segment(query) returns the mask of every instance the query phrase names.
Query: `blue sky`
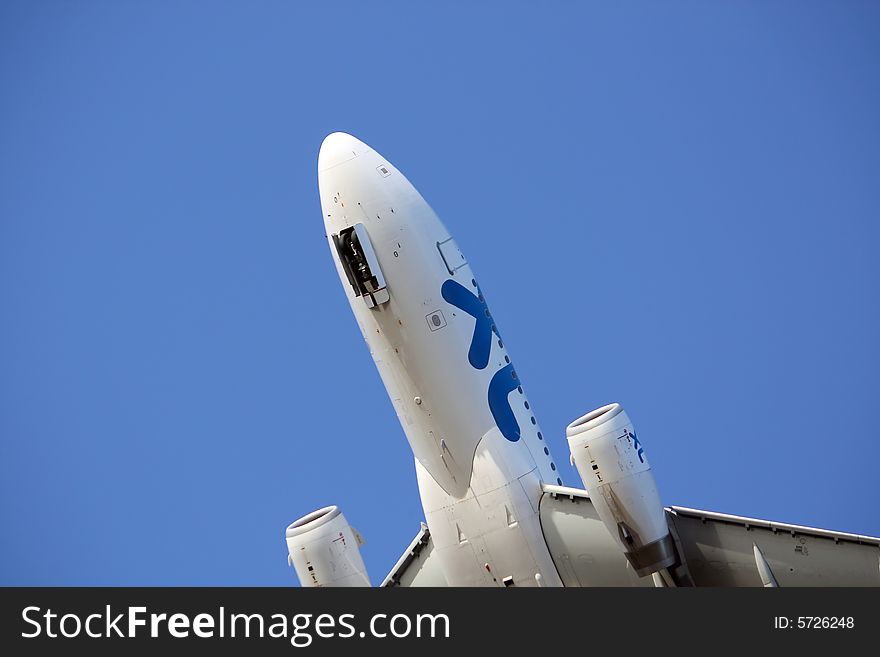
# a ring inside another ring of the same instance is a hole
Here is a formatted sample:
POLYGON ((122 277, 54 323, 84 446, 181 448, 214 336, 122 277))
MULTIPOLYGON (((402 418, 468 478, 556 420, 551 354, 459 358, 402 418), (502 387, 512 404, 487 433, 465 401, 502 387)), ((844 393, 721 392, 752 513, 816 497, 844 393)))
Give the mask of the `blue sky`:
POLYGON ((441 9, 429 3, 147 3, 108 2, 4 2, 0 8, 0 438, 0 584, 293 585, 282 534, 287 523, 318 506, 336 502, 367 540, 363 553, 374 582, 379 582, 417 530, 421 517, 411 453, 343 295, 324 239, 316 181, 316 155, 323 136, 338 129, 360 136, 403 170, 445 221, 476 272, 567 485, 581 483, 568 464, 564 425, 609 400, 626 406, 651 460, 664 502, 863 533, 880 535, 877 487, 880 173, 880 6, 870 2, 454 3, 441 9))

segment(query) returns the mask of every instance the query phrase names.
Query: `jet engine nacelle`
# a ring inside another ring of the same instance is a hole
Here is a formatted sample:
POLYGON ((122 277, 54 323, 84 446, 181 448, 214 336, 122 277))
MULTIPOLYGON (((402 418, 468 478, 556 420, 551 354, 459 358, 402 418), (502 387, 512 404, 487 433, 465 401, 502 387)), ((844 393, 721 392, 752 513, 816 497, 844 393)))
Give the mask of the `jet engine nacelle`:
POLYGON ((350 525, 337 506, 328 506, 313 512, 297 520, 286 529, 286 540, 289 552, 289 562, 294 568, 303 587, 343 587, 370 586, 368 574, 359 550, 360 537, 350 525))
POLYGON ((577 419, 567 427, 566 433, 573 460, 598 515, 620 546, 626 557, 640 577, 675 564, 675 550, 657 488, 646 456, 626 413, 619 404, 613 403, 595 410, 577 419))

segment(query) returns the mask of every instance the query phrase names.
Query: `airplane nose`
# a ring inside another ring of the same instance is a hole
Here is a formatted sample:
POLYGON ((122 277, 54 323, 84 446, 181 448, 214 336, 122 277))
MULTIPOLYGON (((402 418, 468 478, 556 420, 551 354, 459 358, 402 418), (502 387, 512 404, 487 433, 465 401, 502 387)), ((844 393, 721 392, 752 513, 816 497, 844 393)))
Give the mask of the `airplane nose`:
POLYGON ((368 146, 352 135, 342 132, 334 132, 326 137, 323 141, 318 156, 318 171, 322 172, 350 160, 371 150, 368 146))

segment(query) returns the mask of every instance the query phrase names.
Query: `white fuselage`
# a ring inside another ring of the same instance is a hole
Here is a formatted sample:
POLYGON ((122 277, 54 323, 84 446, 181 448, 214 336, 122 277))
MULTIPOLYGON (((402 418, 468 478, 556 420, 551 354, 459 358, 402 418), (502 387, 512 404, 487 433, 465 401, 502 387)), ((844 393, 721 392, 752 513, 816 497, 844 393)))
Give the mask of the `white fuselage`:
POLYGON ((346 294, 414 454, 420 496, 437 555, 450 586, 482 585, 555 586, 562 585, 540 529, 538 510, 542 482, 561 484, 548 448, 474 276, 443 223, 407 179, 386 159, 352 136, 336 132, 325 139, 319 155, 319 190, 328 240, 346 294), (377 278, 383 290, 374 296, 356 293, 334 238, 356 226, 360 236, 368 235, 369 246, 381 272, 377 278))

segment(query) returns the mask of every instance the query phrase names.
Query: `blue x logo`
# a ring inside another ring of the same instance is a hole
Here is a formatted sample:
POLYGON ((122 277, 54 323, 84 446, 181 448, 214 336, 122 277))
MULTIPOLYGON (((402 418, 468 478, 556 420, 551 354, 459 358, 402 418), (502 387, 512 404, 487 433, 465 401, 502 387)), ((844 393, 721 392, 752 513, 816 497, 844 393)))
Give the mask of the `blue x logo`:
POLYGON ((489 363, 493 331, 500 338, 482 294, 474 295, 471 291, 452 279, 448 279, 442 284, 441 293, 446 301, 462 310, 475 318, 474 331, 468 355, 469 362, 475 369, 484 369, 489 363))

